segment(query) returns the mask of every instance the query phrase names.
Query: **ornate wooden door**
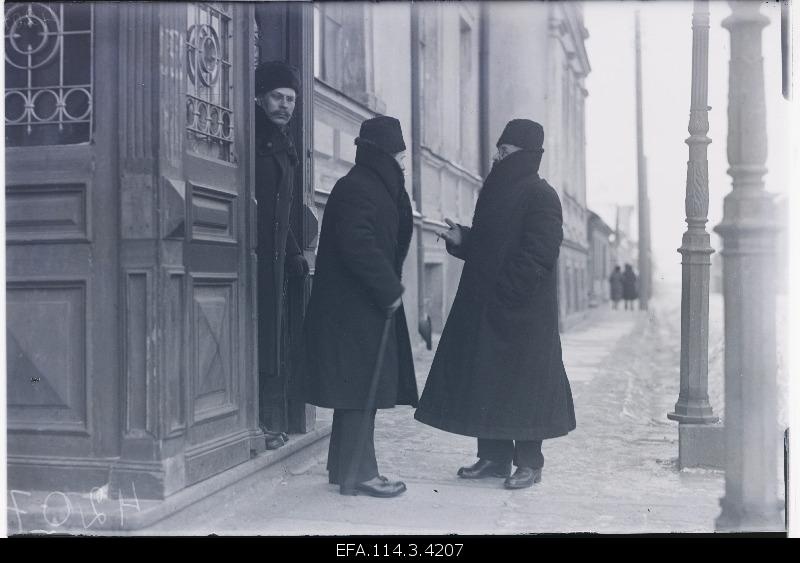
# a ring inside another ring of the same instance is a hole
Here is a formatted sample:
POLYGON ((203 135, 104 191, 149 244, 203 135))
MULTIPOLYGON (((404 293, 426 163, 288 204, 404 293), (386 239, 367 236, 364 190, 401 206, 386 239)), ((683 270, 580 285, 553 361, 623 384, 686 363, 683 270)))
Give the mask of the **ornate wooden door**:
POLYGON ((115 67, 116 12, 114 6, 88 3, 16 3, 5 5, 5 77, 7 300, 8 449, 10 481, 17 487, 57 490, 66 485, 78 488, 106 482, 107 467, 84 460, 119 455, 119 408, 109 399, 118 392, 117 301, 117 195, 114 162, 117 97, 115 80, 98 80, 95 70, 115 67))
POLYGON ((245 3, 187 3, 187 26, 185 50, 185 88, 186 127, 183 159, 186 196, 186 237, 184 260, 187 276, 189 395, 187 462, 187 481, 193 482, 248 458, 253 434, 256 398, 253 335, 252 286, 250 282, 254 242, 252 219, 252 88, 252 7, 245 3))

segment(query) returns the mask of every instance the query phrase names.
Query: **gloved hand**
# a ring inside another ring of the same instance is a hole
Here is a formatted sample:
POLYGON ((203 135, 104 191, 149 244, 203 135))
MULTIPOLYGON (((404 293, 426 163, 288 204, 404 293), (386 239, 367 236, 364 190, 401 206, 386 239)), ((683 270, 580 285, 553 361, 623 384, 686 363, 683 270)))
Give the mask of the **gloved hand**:
POLYGON ((288 256, 286 260, 286 271, 288 276, 293 277, 301 277, 309 274, 309 267, 308 262, 302 254, 295 254, 297 255, 288 256))

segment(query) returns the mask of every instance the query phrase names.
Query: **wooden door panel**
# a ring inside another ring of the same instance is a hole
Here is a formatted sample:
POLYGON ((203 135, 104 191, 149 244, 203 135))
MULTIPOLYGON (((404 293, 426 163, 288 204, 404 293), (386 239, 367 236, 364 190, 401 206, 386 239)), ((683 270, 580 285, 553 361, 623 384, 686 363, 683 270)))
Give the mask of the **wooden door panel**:
POLYGON ((117 326, 117 176, 114 164, 117 109, 116 81, 95 79, 95 68, 116 68, 116 49, 117 8, 104 5, 20 3, 4 7, 11 26, 24 25, 27 34, 18 47, 44 40, 53 59, 6 58, 6 100, 66 100, 66 106, 56 105, 52 120, 37 105, 15 122, 13 114, 6 113, 6 215, 7 375, 9 476, 19 483, 35 483, 37 478, 59 480, 62 474, 102 467, 103 461, 86 461, 90 458, 109 458, 119 454, 119 408, 115 401, 118 371, 117 326), (75 102, 85 106, 77 112, 75 102), (34 16, 30 26, 25 19, 34 16))
POLYGON ((245 393, 247 343, 244 301, 247 295, 243 285, 247 275, 246 248, 246 207, 249 184, 249 123, 251 81, 247 75, 252 58, 250 6, 228 3, 210 4, 187 4, 190 44, 187 54, 187 108, 194 108, 196 114, 187 111, 187 140, 184 157, 187 227, 184 261, 188 277, 189 334, 188 424, 187 477, 190 482, 249 458, 247 403, 253 399, 245 393), (195 44, 201 47, 210 43, 216 46, 207 53, 217 57, 218 70, 203 74, 208 67, 204 59, 193 62, 192 37, 206 38, 195 44), (229 127, 217 129, 216 135, 196 118, 201 111, 215 111, 224 116, 229 127))

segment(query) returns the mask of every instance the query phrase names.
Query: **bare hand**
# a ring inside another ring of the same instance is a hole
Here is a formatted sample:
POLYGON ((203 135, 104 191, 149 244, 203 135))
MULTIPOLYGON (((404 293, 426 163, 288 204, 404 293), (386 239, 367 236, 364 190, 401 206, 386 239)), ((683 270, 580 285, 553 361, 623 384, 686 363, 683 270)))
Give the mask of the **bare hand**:
POLYGON ((391 317, 395 312, 402 304, 402 297, 398 297, 394 302, 387 307, 385 312, 386 312, 387 317, 391 317))
POLYGON ((459 246, 463 243, 463 238, 460 226, 456 224, 448 218, 443 219, 450 228, 446 231, 442 231, 438 233, 438 236, 444 239, 448 243, 454 246, 459 246))

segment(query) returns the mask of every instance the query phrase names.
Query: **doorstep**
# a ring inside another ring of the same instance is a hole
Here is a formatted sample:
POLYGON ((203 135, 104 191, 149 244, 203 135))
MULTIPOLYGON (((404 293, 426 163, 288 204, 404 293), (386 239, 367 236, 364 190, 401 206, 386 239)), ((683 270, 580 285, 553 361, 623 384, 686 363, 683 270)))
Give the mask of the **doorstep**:
POLYGON ((268 471, 270 477, 300 466, 307 466, 314 463, 327 452, 327 438, 331 431, 331 423, 322 423, 317 429, 305 434, 290 435, 290 440, 280 449, 268 450, 252 459, 179 491, 163 500, 141 500, 134 498, 103 498, 86 493, 51 491, 9 491, 7 502, 7 535, 31 534, 106 535, 145 528, 171 515, 260 471, 268 471))

